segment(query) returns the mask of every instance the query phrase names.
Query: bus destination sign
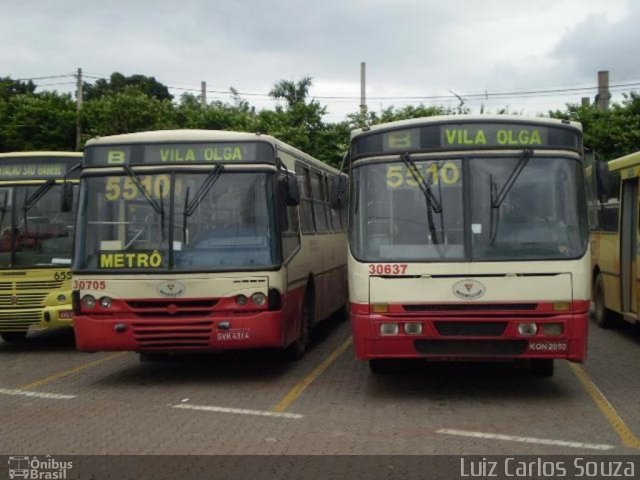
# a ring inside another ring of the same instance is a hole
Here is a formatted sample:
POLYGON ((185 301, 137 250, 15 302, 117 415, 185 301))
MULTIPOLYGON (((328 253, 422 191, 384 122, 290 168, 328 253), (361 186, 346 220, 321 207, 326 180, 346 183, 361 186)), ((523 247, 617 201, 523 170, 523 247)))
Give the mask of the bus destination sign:
POLYGON ((273 161, 273 151, 267 143, 257 142, 244 142, 240 143, 185 143, 163 144, 100 145, 87 147, 85 159, 85 166, 153 165, 166 165, 208 163, 258 162, 273 161))
POLYGON ((4 158, 0 159, 0 180, 18 180, 41 179, 52 179, 63 178, 68 170, 77 164, 81 162, 81 158, 76 157, 64 158, 56 157, 55 159, 51 158, 23 158, 18 157, 14 158, 4 158))
POLYGON ((539 125, 520 123, 503 123, 479 122, 471 123, 439 124, 365 134, 354 140, 354 155, 411 151, 431 151, 456 149, 493 148, 552 148, 577 150, 580 146, 580 131, 572 127, 539 125))

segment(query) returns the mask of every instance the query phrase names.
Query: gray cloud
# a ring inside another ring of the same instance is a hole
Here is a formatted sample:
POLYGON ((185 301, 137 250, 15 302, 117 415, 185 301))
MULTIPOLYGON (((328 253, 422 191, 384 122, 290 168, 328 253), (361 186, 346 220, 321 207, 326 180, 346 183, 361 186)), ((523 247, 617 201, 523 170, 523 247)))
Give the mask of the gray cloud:
MULTIPOLYGON (((640 76, 632 48, 639 43, 635 27, 640 9, 626 0, 611 0, 605 5, 597 0, 541 0, 534 2, 507 0, 472 1, 406 0, 247 1, 241 2, 187 0, 177 3, 164 0, 116 1, 94 4, 75 0, 59 2, 5 0, 0 25, 0 56, 1 74, 20 78, 49 74, 72 73, 78 65, 90 74, 105 76, 114 71, 152 75, 168 85, 198 88, 200 80, 206 80, 208 88, 226 90, 230 85, 247 92, 267 92, 276 80, 313 76, 315 95, 358 95, 360 61, 367 61, 369 96, 402 96, 424 94, 449 94, 449 88, 462 93, 595 82, 595 71, 610 67, 613 78, 640 76)), ((357 108, 358 99, 347 101, 326 101, 334 120, 357 108)), ((496 108, 509 104, 520 110, 528 104, 523 99, 485 103, 496 108)), ((372 109, 402 101, 371 100, 372 109)), ((270 100, 248 97, 259 107, 273 105, 270 100)), ((566 99, 554 99, 560 106, 566 99)))

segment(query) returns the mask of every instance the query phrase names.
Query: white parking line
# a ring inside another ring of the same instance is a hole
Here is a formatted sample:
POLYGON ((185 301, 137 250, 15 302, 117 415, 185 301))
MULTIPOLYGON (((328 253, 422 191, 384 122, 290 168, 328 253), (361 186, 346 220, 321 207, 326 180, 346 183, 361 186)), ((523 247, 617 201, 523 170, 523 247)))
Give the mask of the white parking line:
POLYGON ((304 415, 291 413, 266 411, 232 408, 213 406, 205 406, 186 404, 177 404, 175 405, 169 405, 173 408, 192 410, 196 410, 213 412, 239 414, 270 417, 298 419, 304 417, 304 415))
POLYGON ((0 394, 31 397, 50 399, 71 399, 76 397, 76 395, 71 395, 41 392, 28 391, 17 389, 0 389, 0 394))
POLYGON ((514 436, 501 434, 467 431, 451 429, 440 429, 435 433, 454 435, 477 438, 490 439, 516 442, 529 443, 577 448, 599 450, 609 450, 614 448, 614 445, 602 444, 595 444, 569 441, 528 437, 514 436))

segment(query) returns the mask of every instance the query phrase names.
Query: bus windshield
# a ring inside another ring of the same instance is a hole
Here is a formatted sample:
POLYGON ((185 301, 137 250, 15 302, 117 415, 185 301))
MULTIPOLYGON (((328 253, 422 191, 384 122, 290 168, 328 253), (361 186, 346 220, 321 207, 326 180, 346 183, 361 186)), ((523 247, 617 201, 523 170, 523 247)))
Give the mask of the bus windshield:
MULTIPOLYGON (((62 184, 51 182, 43 184, 0 186, 0 268, 21 268, 55 266, 69 266, 71 262, 74 232, 75 212, 61 212, 61 204, 62 184)), ((74 197, 77 197, 77 186, 74 186, 74 197)))
POLYGON ((355 221, 351 234, 351 247, 357 259, 364 261, 408 261, 425 262, 466 260, 481 261, 531 260, 576 258, 585 254, 588 230, 584 199, 584 186, 580 162, 568 158, 531 156, 527 155, 437 160, 415 159, 415 166, 423 176, 442 208, 439 213, 427 198, 410 170, 411 166, 401 162, 367 164, 353 169, 354 195, 350 210, 355 221))
POLYGON ((173 271, 240 270, 253 270, 277 266, 277 244, 274 229, 274 210, 273 175, 266 173, 215 170, 207 172, 143 173, 87 177, 83 180, 84 204, 80 212, 77 260, 76 268, 88 270, 169 270, 173 271))

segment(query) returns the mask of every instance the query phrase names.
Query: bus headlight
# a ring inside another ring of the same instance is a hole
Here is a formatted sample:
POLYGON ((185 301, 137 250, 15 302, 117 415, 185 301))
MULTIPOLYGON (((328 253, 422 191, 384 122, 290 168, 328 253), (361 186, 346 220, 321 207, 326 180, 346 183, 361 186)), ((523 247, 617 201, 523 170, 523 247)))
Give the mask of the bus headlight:
POLYGON ((397 335, 399 330, 398 325, 397 323, 384 323, 380 324, 380 334, 383 335, 397 335))
POLYGON ((100 303, 101 307, 106 308, 110 308, 112 305, 112 301, 110 297, 105 297, 107 296, 100 298, 100 303))
POLYGON ((58 295, 57 299, 59 303, 65 303, 67 300, 66 296, 63 294, 59 294, 61 295, 58 295))
POLYGON ((413 322, 409 323, 405 323, 404 328, 405 333, 407 334, 414 335, 418 335, 422 333, 422 324, 418 322, 413 322))
POLYGON ((518 331, 520 335, 525 336, 531 336, 536 334, 538 330, 537 324, 532 322, 533 323, 520 323, 518 326, 518 331))
POLYGON ((248 300, 246 296, 241 294, 236 296, 236 301, 237 305, 242 306, 246 305, 248 300))
POLYGON ((96 303, 96 298, 91 295, 86 295, 82 297, 82 306, 88 309, 92 309, 95 307, 96 303))
POLYGON ((262 293, 258 292, 253 294, 251 298, 254 304, 258 306, 261 306, 265 304, 267 299, 266 300, 266 296, 262 293))

